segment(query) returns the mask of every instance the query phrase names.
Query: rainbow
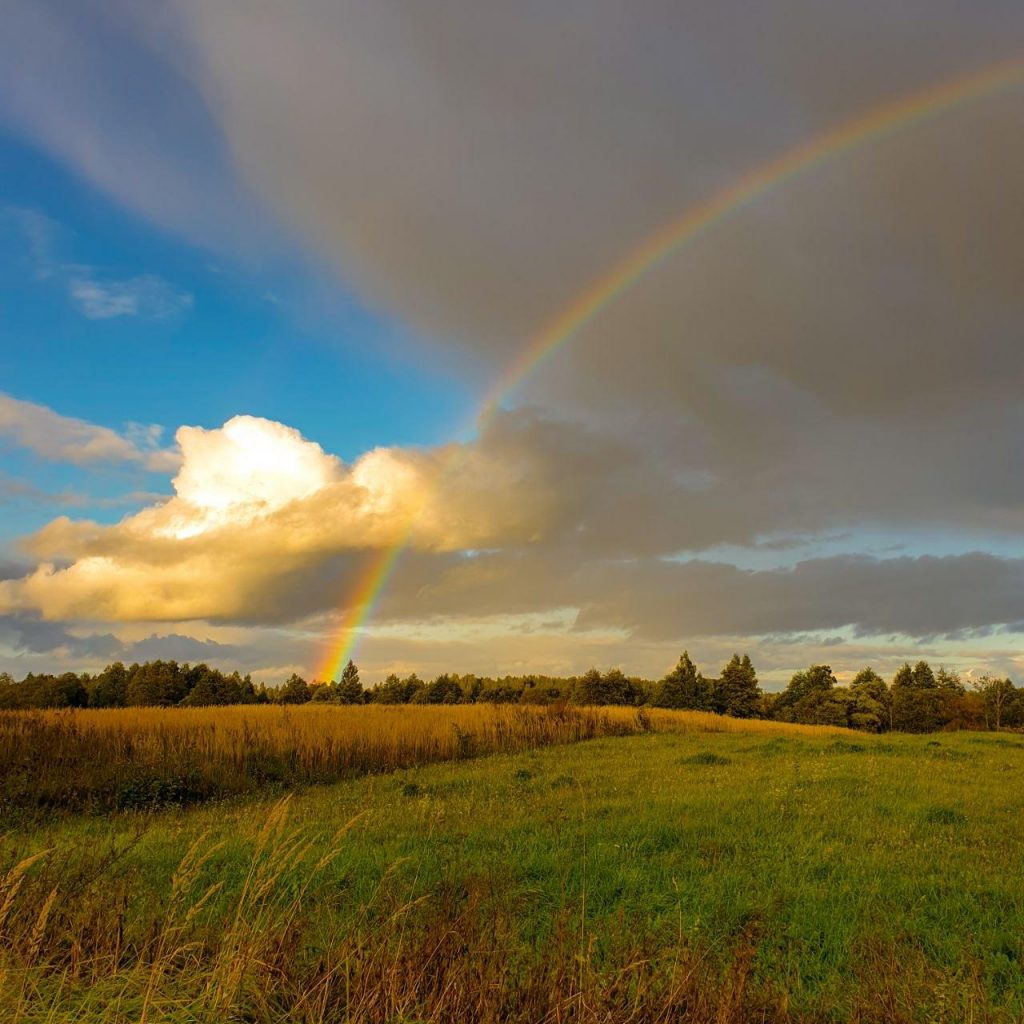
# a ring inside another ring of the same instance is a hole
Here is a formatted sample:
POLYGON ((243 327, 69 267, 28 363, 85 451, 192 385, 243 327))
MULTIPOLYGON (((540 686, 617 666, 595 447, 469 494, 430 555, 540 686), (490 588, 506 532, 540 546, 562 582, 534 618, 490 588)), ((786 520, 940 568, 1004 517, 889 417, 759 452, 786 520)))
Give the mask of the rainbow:
MULTIPOLYGON (((1024 58, 1015 58, 964 74, 884 104, 792 148, 684 211, 682 215, 656 231, 578 296, 533 337, 485 397, 476 420, 478 430, 485 428, 509 393, 600 314, 614 300, 669 257, 775 189, 855 149, 959 108, 1024 84, 1024 58)), ((333 679, 353 653, 359 632, 372 612, 400 556, 411 540, 416 516, 394 544, 375 553, 367 563, 345 605, 348 609, 322 660, 318 678, 333 679)), ((436 489, 450 467, 450 460, 439 468, 433 485, 436 489)), ((448 460, 459 457, 456 447, 448 460)))

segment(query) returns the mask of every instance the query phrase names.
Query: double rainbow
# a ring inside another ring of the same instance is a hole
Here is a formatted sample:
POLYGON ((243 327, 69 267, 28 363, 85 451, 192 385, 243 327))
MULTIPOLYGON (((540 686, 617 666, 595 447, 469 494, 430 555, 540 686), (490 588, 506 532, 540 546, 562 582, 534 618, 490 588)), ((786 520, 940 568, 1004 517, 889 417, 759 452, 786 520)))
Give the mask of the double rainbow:
MULTIPOLYGON (((944 81, 926 89, 886 103, 790 149, 686 210, 682 215, 654 233, 598 279, 534 336, 487 394, 477 418, 477 430, 484 429, 497 412, 504 397, 600 314, 608 305, 666 259, 773 190, 857 148, 959 108, 1024 84, 1024 58, 1016 58, 944 81)), ((371 556, 345 604, 346 613, 321 662, 317 678, 333 679, 352 655, 360 630, 369 618, 399 558, 412 539, 416 515, 396 542, 371 556)), ((443 480, 460 450, 456 448, 435 475, 434 488, 443 480)))

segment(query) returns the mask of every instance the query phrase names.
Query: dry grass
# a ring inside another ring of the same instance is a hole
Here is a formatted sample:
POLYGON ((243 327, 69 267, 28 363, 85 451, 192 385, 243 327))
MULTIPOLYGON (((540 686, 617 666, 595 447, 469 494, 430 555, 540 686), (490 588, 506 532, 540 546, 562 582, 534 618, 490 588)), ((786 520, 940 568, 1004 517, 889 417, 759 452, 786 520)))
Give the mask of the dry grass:
POLYGON ((720 733, 804 737, 851 736, 850 730, 840 727, 821 725, 805 725, 763 720, 733 718, 708 712, 696 711, 680 711, 660 709, 647 709, 646 712, 650 717, 654 731, 689 733, 720 733))
POLYGON ((193 802, 263 789, 329 782, 359 774, 378 773, 439 762, 647 731, 785 733, 822 734, 842 730, 730 719, 706 713, 624 708, 534 707, 479 705, 427 706, 341 706, 303 705, 283 707, 143 708, 0 713, 0 809, 10 813, 35 808, 127 810, 193 802))

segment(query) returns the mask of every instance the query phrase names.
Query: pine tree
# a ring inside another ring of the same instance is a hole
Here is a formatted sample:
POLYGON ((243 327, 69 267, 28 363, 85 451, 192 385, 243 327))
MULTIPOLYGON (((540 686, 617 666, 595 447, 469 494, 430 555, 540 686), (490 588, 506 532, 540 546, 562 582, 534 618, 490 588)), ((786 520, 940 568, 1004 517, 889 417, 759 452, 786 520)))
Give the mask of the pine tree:
POLYGON ((340 703, 347 704, 357 704, 363 702, 363 689, 360 681, 358 669, 350 658, 343 671, 337 690, 337 698, 340 703))

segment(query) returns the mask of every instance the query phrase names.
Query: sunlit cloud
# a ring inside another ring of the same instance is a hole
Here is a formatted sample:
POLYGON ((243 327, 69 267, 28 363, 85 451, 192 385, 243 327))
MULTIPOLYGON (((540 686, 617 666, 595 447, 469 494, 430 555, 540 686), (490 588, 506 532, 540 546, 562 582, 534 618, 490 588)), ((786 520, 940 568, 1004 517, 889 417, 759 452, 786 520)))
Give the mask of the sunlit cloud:
MULTIPOLYGON (((175 496, 109 526, 59 517, 25 541, 24 548, 41 561, 38 569, 23 580, 1 585, 0 608, 39 610, 46 618, 158 620, 285 618, 330 601, 338 586, 323 590, 323 574, 336 575, 345 567, 330 568, 332 560, 411 539, 414 548, 439 552, 517 542, 540 535, 552 496, 539 485, 531 496, 511 507, 502 497, 511 467, 482 448, 465 454, 466 471, 443 480, 438 490, 439 466, 448 460, 444 452, 379 449, 366 453, 350 468, 286 425, 241 415, 215 431, 185 426, 176 433, 182 462, 174 481, 175 496), (296 590, 308 590, 296 604, 296 590)), ((529 473, 529 452, 523 452, 518 472, 529 473)))

